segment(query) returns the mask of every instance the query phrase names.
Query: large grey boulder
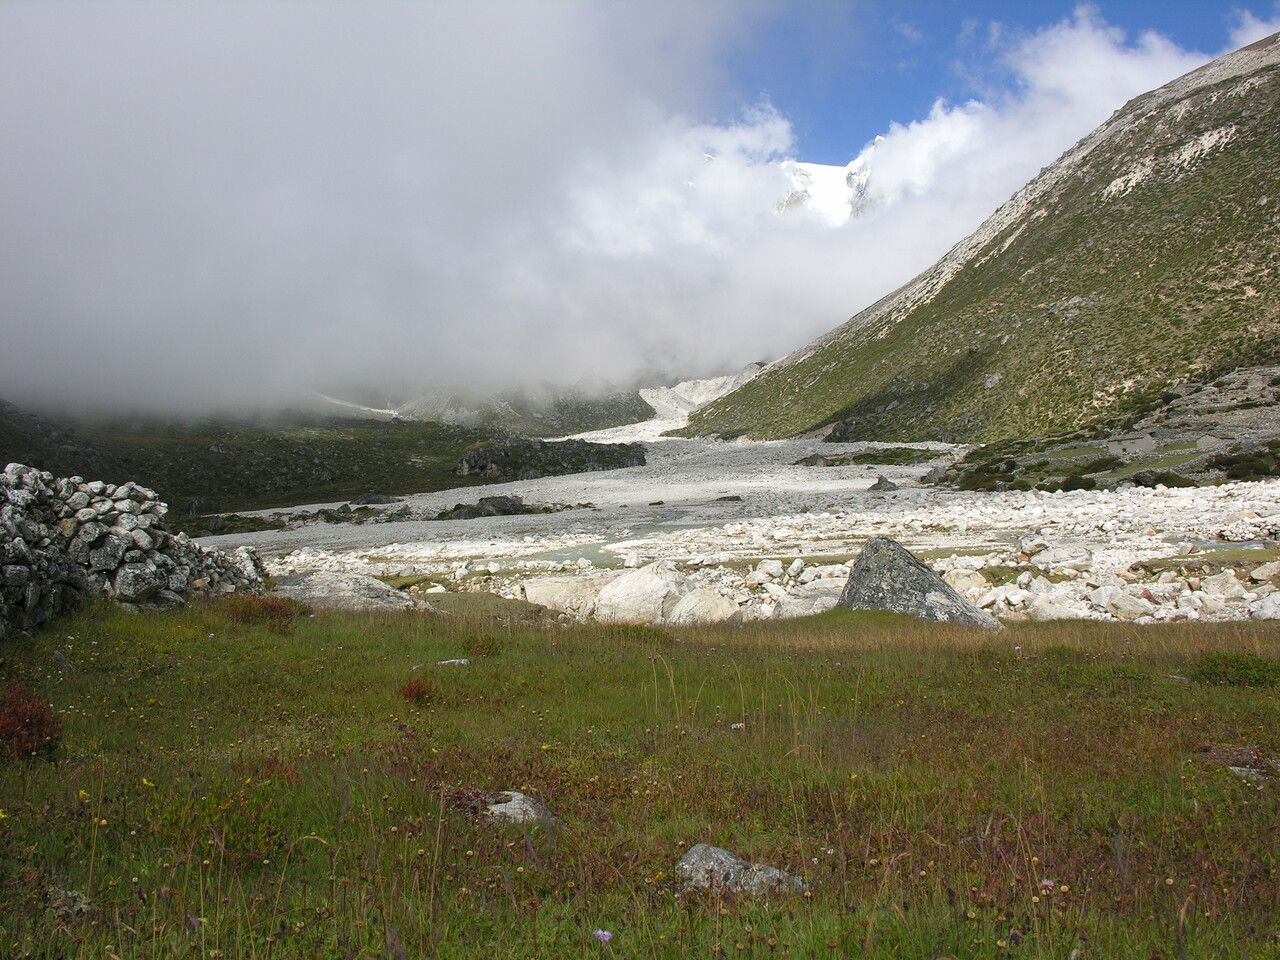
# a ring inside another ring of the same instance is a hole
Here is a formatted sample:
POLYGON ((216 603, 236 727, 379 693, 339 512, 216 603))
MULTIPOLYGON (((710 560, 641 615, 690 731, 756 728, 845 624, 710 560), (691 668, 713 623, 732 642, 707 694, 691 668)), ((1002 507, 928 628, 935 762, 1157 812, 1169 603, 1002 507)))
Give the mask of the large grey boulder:
POLYGON ((722 889, 737 893, 756 894, 802 892, 806 886, 803 880, 774 867, 749 863, 729 851, 700 842, 692 847, 675 866, 675 873, 685 881, 686 886, 699 889, 722 889))
POLYGON ((997 629, 1002 626, 992 615, 968 602, 938 574, 894 540, 882 536, 868 540, 851 573, 839 600, 841 606, 856 610, 880 610, 911 615, 920 619, 997 629))

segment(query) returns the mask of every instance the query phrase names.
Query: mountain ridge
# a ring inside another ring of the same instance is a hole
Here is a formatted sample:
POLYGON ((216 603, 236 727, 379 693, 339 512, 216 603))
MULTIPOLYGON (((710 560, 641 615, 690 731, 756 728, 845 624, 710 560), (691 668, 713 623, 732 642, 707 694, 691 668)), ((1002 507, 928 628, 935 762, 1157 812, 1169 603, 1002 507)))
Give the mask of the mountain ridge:
POLYGON ((1280 38, 1277 33, 1134 98, 1030 181, 930 268, 838 327, 772 364, 753 381, 694 413, 686 432, 778 438, 854 419, 858 438, 989 439, 1073 427, 1117 413, 1158 387, 1236 364, 1273 360, 1280 333, 1275 276, 1280 218, 1280 143, 1275 118, 1280 111, 1280 38), (1182 340, 1141 351, 1112 342, 1116 332, 1182 340), (1002 380, 1031 409, 1022 412, 990 395, 1002 380), (1041 396, 1024 388, 1036 376, 1061 379, 1041 396), (1240 311, 1233 317, 1219 316, 1227 300, 1240 311), (1177 297, 1200 312, 1176 309, 1177 297))

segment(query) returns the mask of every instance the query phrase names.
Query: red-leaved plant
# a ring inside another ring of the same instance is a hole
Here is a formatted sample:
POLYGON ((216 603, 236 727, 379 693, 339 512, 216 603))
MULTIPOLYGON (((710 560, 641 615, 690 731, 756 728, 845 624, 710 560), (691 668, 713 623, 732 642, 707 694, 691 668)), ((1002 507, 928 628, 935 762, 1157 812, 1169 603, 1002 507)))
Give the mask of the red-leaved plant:
POLYGON ((0 700, 0 758, 9 759, 46 755, 54 750, 61 738, 62 723, 49 702, 21 686, 15 685, 7 689, 0 700))

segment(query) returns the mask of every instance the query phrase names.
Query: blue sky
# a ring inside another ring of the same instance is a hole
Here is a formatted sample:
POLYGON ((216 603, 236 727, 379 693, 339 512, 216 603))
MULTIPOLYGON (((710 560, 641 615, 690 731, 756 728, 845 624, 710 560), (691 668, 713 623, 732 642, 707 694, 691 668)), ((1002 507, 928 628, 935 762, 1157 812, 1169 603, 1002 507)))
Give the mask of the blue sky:
MULTIPOLYGON (((985 94, 984 81, 992 81, 988 42, 998 30, 1001 43, 1071 17, 1080 4, 1069 0, 852 0, 847 3, 786 5, 754 27, 731 52, 728 65, 734 97, 770 101, 792 124, 800 157, 815 162, 846 164, 872 136, 884 131, 891 121, 905 122, 926 115, 937 97, 955 101, 985 94)), ((1276 16, 1280 5, 1212 0, 1100 0, 1092 5, 1109 24, 1125 31, 1131 43, 1144 31, 1155 30, 1184 48, 1214 54, 1228 47, 1230 27, 1247 11, 1262 19, 1276 16)))

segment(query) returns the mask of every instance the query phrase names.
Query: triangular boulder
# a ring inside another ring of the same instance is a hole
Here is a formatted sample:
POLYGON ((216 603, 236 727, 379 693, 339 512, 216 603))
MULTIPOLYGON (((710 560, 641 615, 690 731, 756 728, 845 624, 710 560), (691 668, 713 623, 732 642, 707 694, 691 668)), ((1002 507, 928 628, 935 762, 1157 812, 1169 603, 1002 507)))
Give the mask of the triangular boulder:
POLYGON ((997 629, 1003 627, 992 615, 968 602, 934 571, 897 542, 889 538, 875 537, 867 542, 852 571, 839 601, 840 606, 856 610, 880 610, 911 615, 920 619, 997 629))

